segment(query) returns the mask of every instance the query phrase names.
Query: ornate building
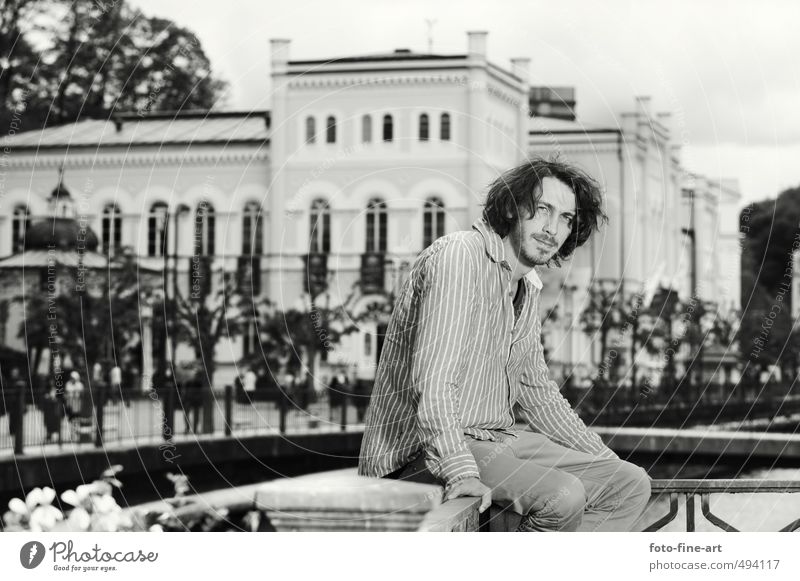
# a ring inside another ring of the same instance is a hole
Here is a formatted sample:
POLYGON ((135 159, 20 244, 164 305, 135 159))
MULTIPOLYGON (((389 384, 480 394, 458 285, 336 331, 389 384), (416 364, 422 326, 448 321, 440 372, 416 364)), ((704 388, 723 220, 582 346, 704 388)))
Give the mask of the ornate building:
MULTIPOLYGON (((417 254, 440 235, 469 227, 479 216, 487 185, 501 172, 531 155, 560 154, 588 170, 605 187, 610 225, 565 268, 544 272, 548 306, 560 305, 561 321, 547 332, 551 358, 573 364, 592 361, 590 342, 575 323, 591 281, 624 281, 625 288, 637 288, 655 273, 663 283, 680 287, 681 225, 678 221, 682 173, 663 117, 652 117, 643 98, 633 113, 623 115, 621 127, 592 129, 574 120, 574 90, 528 87, 528 58, 513 59, 506 69, 487 60, 487 33, 469 32, 466 53, 446 55, 416 53, 403 49, 384 54, 307 61, 291 60, 289 40, 271 40, 272 110, 232 113, 192 112, 175 115, 126 115, 19 134, 6 140, 5 176, 0 197, 0 259, 20 251, 30 219, 45 212, 46 198, 62 165, 80 217, 98 233, 100 252, 111 256, 123 246, 132 246, 145 266, 169 273, 171 292, 192 293, 198 267, 206 274, 221 271, 246 279, 256 297, 267 297, 282 309, 304 304, 335 305, 345 302, 355 314, 380 304, 397 288, 417 254)), ((373 377, 386 319, 380 316, 364 323, 328 356, 328 364, 345 366, 362 379, 373 377)), ((238 358, 259 348, 253 330, 217 347, 218 386, 230 381, 238 358)), ((0 340, 17 348, 16 321, 9 321, 0 340)), ((193 356, 186 346, 177 347, 177 359, 193 356)))

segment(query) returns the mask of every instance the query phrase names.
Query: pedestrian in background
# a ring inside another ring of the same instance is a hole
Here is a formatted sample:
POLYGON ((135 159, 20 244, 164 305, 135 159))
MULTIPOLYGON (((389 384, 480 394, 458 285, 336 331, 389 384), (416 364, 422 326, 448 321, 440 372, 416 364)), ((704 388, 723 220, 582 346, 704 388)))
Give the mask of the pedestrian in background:
POLYGON ((7 409, 9 425, 9 432, 16 443, 16 438, 23 438, 22 432, 23 418, 25 411, 24 406, 22 415, 18 411, 21 404, 20 400, 25 398, 28 390, 28 383, 22 375, 17 367, 11 368, 8 384, 10 390, 4 394, 5 404, 7 409))
POLYGON ((116 363, 111 369, 109 375, 109 381, 112 397, 118 397, 128 405, 129 404, 123 396, 122 391, 122 370, 116 363))

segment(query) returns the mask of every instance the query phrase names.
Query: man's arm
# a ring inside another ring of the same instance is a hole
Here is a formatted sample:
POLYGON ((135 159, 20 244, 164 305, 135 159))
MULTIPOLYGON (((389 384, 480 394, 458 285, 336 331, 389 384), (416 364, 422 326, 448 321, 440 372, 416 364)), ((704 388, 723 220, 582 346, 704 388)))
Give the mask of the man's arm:
POLYGON ((560 391, 557 384, 548 377, 548 370, 542 353, 541 332, 541 323, 537 312, 534 321, 534 346, 531 353, 531 357, 520 379, 520 395, 517 402, 520 407, 521 414, 532 430, 546 435, 556 442, 564 446, 605 458, 619 458, 616 454, 604 444, 600 437, 589 430, 560 391))
POLYGON ((416 324, 417 328, 412 367, 412 383, 419 396, 417 415, 418 426, 426 452, 426 465, 433 475, 450 487, 456 482, 470 477, 479 478, 477 465, 464 437, 459 415, 459 405, 467 358, 472 344, 471 324, 476 283, 476 270, 468 247, 462 241, 455 241, 444 246, 428 258, 424 269, 421 302, 416 324))

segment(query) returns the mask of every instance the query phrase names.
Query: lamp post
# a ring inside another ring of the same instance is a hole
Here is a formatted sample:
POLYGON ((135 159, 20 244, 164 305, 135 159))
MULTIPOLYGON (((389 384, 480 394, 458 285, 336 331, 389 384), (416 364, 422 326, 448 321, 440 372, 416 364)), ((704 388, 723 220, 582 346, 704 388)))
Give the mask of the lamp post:
MULTIPOLYGON (((180 204, 175 209, 172 216, 173 222, 173 238, 171 290, 171 306, 170 321, 172 325, 172 330, 169 334, 169 362, 173 368, 175 364, 176 334, 175 330, 177 313, 176 302, 179 295, 178 275, 179 247, 179 220, 182 214, 187 213, 190 209, 186 204, 180 204)), ((174 368, 172 374, 174 378, 174 368)), ((170 329, 168 324, 167 329, 170 329)))
POLYGON ((152 353, 152 331, 153 309, 149 301, 146 299, 142 301, 140 313, 142 324, 141 346, 142 350, 142 371, 140 388, 142 393, 147 393, 151 387, 153 370, 152 353))

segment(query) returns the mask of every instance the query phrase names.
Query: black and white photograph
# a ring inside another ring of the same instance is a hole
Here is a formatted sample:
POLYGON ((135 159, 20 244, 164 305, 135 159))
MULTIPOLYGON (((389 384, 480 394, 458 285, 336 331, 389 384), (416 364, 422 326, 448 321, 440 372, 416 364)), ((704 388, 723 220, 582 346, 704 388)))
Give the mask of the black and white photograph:
MULTIPOLYGON (((769 553, 768 533, 800 531, 800 68, 799 5, 786 1, 370 1, 0 0, 0 525, 14 558, 0 564, 14 579, 30 570, 158 576, 159 563, 134 543, 178 543, 181 536, 136 535, 129 560, 72 549, 84 539, 124 539, 120 532, 245 532, 267 547, 286 533, 363 533, 385 540, 391 532, 446 533, 588 532, 551 541, 580 552, 598 537, 636 548, 638 573, 685 579, 703 569, 789 579, 800 567, 769 553), (729 532, 749 533, 753 555, 725 551, 729 532)), ((525 535, 478 535, 475 546, 526 551, 540 543, 525 535)), ((401 535, 398 551, 435 551, 448 535, 401 535)), ((285 542, 313 554, 324 539, 289 534, 285 542)), ((368 549, 350 546, 350 559, 369 561, 368 549)), ((447 575, 446 562, 428 572, 447 575)))

